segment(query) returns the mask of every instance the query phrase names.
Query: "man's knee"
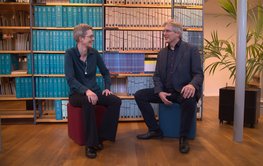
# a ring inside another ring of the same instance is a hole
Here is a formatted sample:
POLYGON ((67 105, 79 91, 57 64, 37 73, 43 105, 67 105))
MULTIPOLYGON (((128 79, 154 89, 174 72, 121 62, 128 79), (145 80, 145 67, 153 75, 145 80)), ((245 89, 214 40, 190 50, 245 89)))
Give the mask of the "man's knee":
POLYGON ((143 89, 136 91, 135 95, 134 93, 135 100, 138 100, 142 97, 143 93, 143 89))

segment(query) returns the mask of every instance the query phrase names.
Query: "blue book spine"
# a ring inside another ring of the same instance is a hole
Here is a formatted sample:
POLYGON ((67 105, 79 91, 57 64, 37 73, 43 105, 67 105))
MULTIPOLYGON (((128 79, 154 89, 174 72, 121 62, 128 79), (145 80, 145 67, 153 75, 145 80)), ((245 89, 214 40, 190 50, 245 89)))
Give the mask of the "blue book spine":
POLYGON ((58 97, 58 87, 57 78, 53 78, 53 82, 54 92, 54 97, 58 97))
POLYGON ((50 45, 49 40, 50 42, 49 38, 50 40, 49 31, 45 31, 45 50, 50 50, 50 45))
POLYGON ((20 79, 20 94, 22 98, 26 97, 25 93, 26 95, 26 81, 25 83, 26 78, 22 77, 20 79))
POLYGON ((61 78, 57 78, 57 86, 58 88, 57 89, 58 97, 63 97, 62 92, 62 79, 61 78))
POLYGON ((53 82, 53 78, 48 78, 48 97, 54 97, 54 93, 53 82))
POLYGON ((82 7, 82 22, 84 23, 88 23, 88 8, 86 7, 82 7))
POLYGON ((62 104, 61 100, 55 100, 55 110, 56 120, 62 120, 62 104))
POLYGON ((32 55, 31 54, 27 54, 27 72, 28 74, 32 74, 32 55))
POLYGON ((29 97, 33 97, 33 90, 32 87, 33 89, 32 82, 32 78, 28 78, 29 94, 28 98, 29 97))
POLYGON ((69 17, 68 19, 67 7, 62 7, 62 11, 63 15, 61 16, 63 16, 62 20, 63 18, 62 25, 64 27, 68 27, 69 25, 68 26, 68 21, 69 17))
POLYGON ((56 26, 58 27, 62 27, 62 6, 56 6, 56 26))
POLYGON ((43 25, 42 26, 46 27, 47 25, 47 20, 48 22, 47 17, 47 8, 46 7, 42 7, 42 14, 43 18, 42 22, 43 20, 43 25))
POLYGON ((54 47, 53 44, 54 46, 53 35, 53 31, 48 31, 49 35, 49 49, 50 51, 54 51, 54 47))
POLYGON ((39 26, 39 7, 38 6, 34 6, 34 26, 37 27, 39 26))
POLYGON ((39 97, 44 97, 43 92, 43 77, 38 77, 39 81, 39 89, 38 87, 39 91, 39 97))
POLYGON ((36 77, 35 80, 35 85, 36 83, 35 88, 36 86, 35 92, 35 96, 38 97, 39 97, 39 77, 36 77))
POLYGON ((52 9, 53 7, 48 6, 47 8, 46 6, 47 16, 47 25, 48 27, 52 27, 52 9))
POLYGON ((16 90, 16 98, 21 98, 21 85, 20 81, 21 83, 21 78, 19 77, 20 78, 15 78, 16 90))
POLYGON ((68 25, 69 27, 73 27, 73 16, 72 7, 67 7, 68 21, 68 25))
POLYGON ((38 6, 38 25, 39 27, 43 27, 43 8, 45 7, 41 6, 38 6))
POLYGON ((52 6, 51 9, 51 25, 52 27, 56 27, 56 7, 52 6))
POLYGON ((54 60, 54 54, 50 54, 49 57, 50 55, 50 74, 55 74, 54 67, 55 69, 54 60))

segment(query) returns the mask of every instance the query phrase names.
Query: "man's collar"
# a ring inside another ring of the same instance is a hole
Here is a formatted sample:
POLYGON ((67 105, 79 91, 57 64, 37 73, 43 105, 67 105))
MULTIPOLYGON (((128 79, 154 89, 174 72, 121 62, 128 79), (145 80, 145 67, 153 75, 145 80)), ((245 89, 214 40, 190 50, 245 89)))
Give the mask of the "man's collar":
POLYGON ((170 45, 168 45, 168 49, 171 50, 175 50, 177 47, 178 49, 181 44, 181 40, 182 42, 181 38, 176 44, 174 48, 175 49, 171 49, 170 45))

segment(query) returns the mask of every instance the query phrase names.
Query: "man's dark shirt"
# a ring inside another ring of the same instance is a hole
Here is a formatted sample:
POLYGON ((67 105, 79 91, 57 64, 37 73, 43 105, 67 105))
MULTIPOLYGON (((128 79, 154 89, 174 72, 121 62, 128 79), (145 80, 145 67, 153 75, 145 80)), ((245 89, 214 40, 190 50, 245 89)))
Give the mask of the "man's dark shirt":
POLYGON ((65 56, 65 73, 68 84, 70 88, 70 95, 74 93, 85 94, 85 93, 88 89, 92 90, 92 91, 97 94, 102 92, 98 85, 96 81, 96 68, 98 67, 100 72, 102 75, 104 79, 105 85, 105 89, 109 89, 110 91, 110 76, 109 72, 104 63, 102 58, 98 52, 98 51, 92 48, 88 48, 87 58, 85 62, 84 62, 80 60, 80 56, 81 56, 77 47, 73 47, 73 48, 67 50, 65 56))
POLYGON ((172 83, 174 67, 176 61, 176 57, 178 54, 180 43, 181 45, 181 40, 179 40, 175 46, 174 50, 171 49, 169 45, 168 48, 169 48, 167 54, 168 54, 167 58, 166 75, 166 80, 164 85, 164 89, 166 92, 170 92, 170 93, 174 92, 173 83, 172 83))

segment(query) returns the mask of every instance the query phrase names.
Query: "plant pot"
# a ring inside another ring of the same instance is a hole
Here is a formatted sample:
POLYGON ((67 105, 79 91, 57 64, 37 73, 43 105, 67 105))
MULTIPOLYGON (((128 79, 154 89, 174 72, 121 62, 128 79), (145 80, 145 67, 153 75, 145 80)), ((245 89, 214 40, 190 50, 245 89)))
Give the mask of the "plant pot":
MULTIPOLYGON (((245 126, 249 124, 249 127, 255 127, 255 124, 258 123, 258 119, 260 115, 260 99, 261 89, 259 88, 246 88, 245 91, 245 99, 244 118, 244 122, 245 126)), ((234 118, 234 110, 235 92, 235 88, 233 87, 225 87, 220 89, 219 98, 219 119, 221 124, 225 121, 229 122, 227 123, 232 123, 234 118)))

